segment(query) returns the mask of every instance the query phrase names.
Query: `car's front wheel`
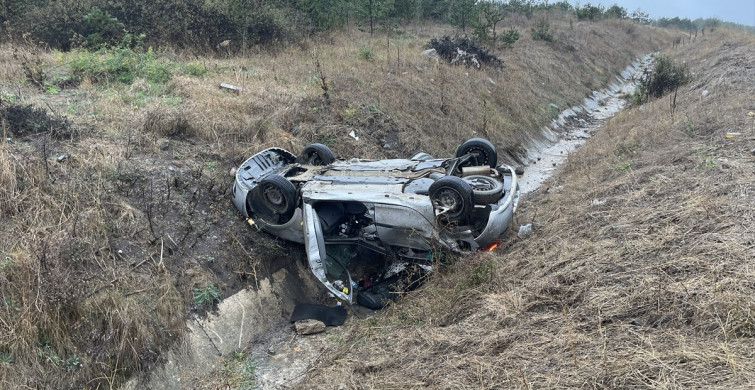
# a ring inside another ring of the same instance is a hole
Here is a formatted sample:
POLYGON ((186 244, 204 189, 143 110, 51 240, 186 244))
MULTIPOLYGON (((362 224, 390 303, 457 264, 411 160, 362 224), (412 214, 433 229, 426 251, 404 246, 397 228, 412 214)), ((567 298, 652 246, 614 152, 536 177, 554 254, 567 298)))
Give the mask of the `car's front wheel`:
POLYGON ((448 222, 460 222, 466 220, 469 216, 474 206, 474 199, 472 186, 461 178, 454 176, 446 176, 439 179, 432 184, 429 189, 429 195, 435 209, 437 216, 448 222))
POLYGON ((264 221, 271 224, 281 224, 287 222, 291 217, 296 207, 297 191, 294 185, 283 176, 275 174, 265 177, 258 183, 253 192, 253 208, 260 218, 264 221))

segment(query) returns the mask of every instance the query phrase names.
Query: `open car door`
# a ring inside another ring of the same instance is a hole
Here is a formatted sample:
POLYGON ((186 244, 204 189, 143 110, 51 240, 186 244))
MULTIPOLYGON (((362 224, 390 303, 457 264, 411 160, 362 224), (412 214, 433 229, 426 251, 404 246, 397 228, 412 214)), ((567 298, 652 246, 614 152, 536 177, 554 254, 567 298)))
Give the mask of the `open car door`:
POLYGON ((321 223, 316 211, 309 203, 303 203, 303 215, 305 244, 309 265, 316 278, 332 293, 340 299, 346 301, 350 304, 354 303, 353 299, 352 280, 347 268, 336 259, 327 255, 323 232, 321 223))

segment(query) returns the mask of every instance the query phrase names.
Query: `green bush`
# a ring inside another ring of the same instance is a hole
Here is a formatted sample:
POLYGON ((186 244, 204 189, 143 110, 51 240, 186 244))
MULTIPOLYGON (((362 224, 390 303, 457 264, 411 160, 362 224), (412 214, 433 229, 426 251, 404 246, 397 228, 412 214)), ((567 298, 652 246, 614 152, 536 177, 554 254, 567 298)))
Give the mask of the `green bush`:
POLYGON ((537 28, 531 28, 531 36, 533 40, 543 40, 551 43, 554 39, 553 35, 549 31, 550 26, 543 18, 538 24, 537 28))
POLYGON ((653 69, 644 73, 640 79, 638 89, 639 99, 645 101, 651 97, 661 97, 667 92, 677 89, 678 87, 687 83, 691 80, 691 75, 686 65, 677 65, 670 59, 663 54, 655 58, 653 69))
POLYGON ((151 48, 141 54, 129 48, 121 47, 94 52, 82 51, 76 52, 71 63, 72 72, 79 78, 87 77, 96 83, 103 82, 117 81, 126 84, 131 84, 136 78, 142 78, 151 83, 162 84, 168 82, 172 77, 172 73, 175 66, 172 62, 158 59, 151 48))
POLYGON ((370 61, 374 60, 374 53, 370 47, 360 47, 357 54, 357 58, 365 60, 370 61))
POLYGON ((581 7, 577 7, 576 12, 577 18, 581 20, 598 20, 603 16, 604 12, 604 7, 600 5, 596 6, 588 3, 581 7))
POLYGON ((515 42, 520 38, 520 34, 518 30, 513 27, 508 30, 504 31, 498 35, 498 40, 503 41, 504 46, 509 48, 512 47, 515 42))
POLYGON ((119 22, 117 18, 113 17, 107 12, 101 10, 97 7, 92 7, 91 11, 87 14, 82 16, 88 28, 83 34, 87 48, 96 49, 118 46, 122 43, 124 36, 127 32, 123 23, 119 22))

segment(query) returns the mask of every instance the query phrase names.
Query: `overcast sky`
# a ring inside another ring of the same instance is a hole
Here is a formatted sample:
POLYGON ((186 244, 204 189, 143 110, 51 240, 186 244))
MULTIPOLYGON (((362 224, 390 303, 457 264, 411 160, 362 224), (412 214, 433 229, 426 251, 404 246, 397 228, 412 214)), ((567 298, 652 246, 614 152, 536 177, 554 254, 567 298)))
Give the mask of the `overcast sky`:
POLYGON ((568 0, 573 4, 584 5, 588 3, 595 5, 601 4, 607 8, 615 3, 626 9, 630 14, 638 8, 647 13, 654 19, 665 17, 672 18, 676 16, 693 20, 700 18, 714 18, 750 26, 755 26, 755 0, 584 0, 580 1, 568 0))

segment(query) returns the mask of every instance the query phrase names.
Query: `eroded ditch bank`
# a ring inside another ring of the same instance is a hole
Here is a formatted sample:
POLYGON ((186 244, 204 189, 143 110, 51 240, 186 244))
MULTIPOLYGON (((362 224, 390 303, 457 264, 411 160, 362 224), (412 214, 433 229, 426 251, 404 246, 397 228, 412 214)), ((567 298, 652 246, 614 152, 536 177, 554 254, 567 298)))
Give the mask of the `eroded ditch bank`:
MULTIPOLYGON (((288 318, 299 297, 311 292, 313 297, 319 286, 302 262, 296 262, 296 269, 281 269, 270 277, 260 280, 256 290, 243 290, 225 299, 214 313, 209 313, 206 318, 192 318, 187 323, 188 334, 181 344, 167 353, 163 364, 141 378, 134 378, 125 385, 125 389, 160 389, 217 388, 213 374, 222 371, 225 360, 243 350, 251 371, 237 375, 247 375, 250 382, 244 382, 244 388, 252 383, 254 387, 266 389, 288 388, 301 380, 307 372, 319 362, 328 346, 338 341, 354 320, 356 312, 352 311, 346 324, 338 328, 330 328, 324 333, 308 336, 297 336, 288 322, 288 318)), ((626 95, 631 95, 642 72, 650 66, 651 56, 647 55, 626 67, 606 89, 594 92, 579 105, 565 110, 547 127, 542 128, 541 140, 532 139, 527 150, 527 165, 520 184, 523 193, 530 193, 538 189, 568 159, 569 153, 584 144, 604 123, 626 106, 626 95)), ((361 318, 374 313, 361 310, 361 318)), ((230 382, 227 388, 234 388, 230 382)))

